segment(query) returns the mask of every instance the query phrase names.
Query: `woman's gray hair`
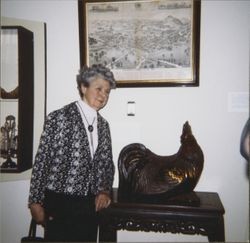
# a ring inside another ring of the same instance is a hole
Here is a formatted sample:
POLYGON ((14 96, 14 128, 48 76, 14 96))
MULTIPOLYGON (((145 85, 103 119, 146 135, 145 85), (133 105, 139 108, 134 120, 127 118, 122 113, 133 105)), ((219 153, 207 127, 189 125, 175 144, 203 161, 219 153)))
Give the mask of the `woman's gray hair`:
POLYGON ((94 64, 90 67, 86 66, 82 67, 79 71, 79 73, 77 76, 77 85, 81 96, 82 96, 81 89, 80 90, 81 86, 82 85, 86 87, 89 87, 90 83, 94 80, 98 78, 101 78, 109 82, 110 84, 111 89, 115 89, 116 87, 116 82, 113 74, 111 70, 103 65, 101 64, 94 64))

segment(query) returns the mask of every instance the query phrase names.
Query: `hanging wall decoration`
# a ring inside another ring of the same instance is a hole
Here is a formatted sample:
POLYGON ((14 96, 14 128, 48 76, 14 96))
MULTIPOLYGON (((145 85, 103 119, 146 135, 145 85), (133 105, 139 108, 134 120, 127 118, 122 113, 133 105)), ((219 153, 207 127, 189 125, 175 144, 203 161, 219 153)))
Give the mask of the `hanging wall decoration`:
POLYGON ((133 1, 112 1, 80 0, 79 5, 80 55, 81 65, 91 65, 95 63, 102 63, 111 68, 115 75, 118 87, 176 86, 199 86, 199 50, 200 16, 200 1, 196 0, 169 0, 153 1, 155 0, 143 1, 139 0, 133 1))

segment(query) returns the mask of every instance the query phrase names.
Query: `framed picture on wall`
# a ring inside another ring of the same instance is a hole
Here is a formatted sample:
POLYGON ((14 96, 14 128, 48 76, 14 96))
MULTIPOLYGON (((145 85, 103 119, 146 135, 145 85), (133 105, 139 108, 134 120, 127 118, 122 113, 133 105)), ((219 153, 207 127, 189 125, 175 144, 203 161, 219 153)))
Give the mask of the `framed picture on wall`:
POLYGON ((166 0, 154 1, 156 0, 116 1, 79 0, 79 25, 80 47, 80 61, 81 65, 91 65, 95 63, 101 63, 109 67, 113 71, 116 78, 118 87, 137 87, 170 86, 199 86, 199 46, 200 24, 200 0, 166 0))

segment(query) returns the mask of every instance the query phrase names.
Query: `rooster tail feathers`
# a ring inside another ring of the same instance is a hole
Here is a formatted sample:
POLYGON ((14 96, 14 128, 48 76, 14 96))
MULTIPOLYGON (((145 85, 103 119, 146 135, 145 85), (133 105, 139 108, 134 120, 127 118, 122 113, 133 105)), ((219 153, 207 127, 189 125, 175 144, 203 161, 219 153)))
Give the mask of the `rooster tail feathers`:
POLYGON ((120 179, 127 179, 128 177, 129 172, 134 169, 141 160, 141 158, 144 158, 146 153, 146 147, 142 144, 138 143, 134 143, 126 146, 122 149, 119 155, 118 162, 118 166, 120 179))
POLYGON ((126 146, 122 149, 119 155, 118 161, 119 181, 119 187, 118 194, 121 199, 125 196, 130 194, 133 190, 132 191, 133 183, 133 176, 131 178, 131 174, 133 175, 133 173, 135 169, 142 161, 146 154, 146 147, 143 145, 138 143, 134 143, 126 146))

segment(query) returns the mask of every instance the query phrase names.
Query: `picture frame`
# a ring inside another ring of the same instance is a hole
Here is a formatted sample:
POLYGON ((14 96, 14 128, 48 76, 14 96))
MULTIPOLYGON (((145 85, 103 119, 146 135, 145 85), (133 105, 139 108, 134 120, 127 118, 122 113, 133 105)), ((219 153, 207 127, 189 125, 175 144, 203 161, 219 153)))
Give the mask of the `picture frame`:
POLYGON ((200 0, 162 0, 158 1, 152 0, 124 0, 126 1, 78 0, 79 20, 80 60, 80 66, 102 63, 110 68, 113 72, 117 82, 117 87, 153 87, 176 86, 199 86, 199 65, 200 43, 200 0))

